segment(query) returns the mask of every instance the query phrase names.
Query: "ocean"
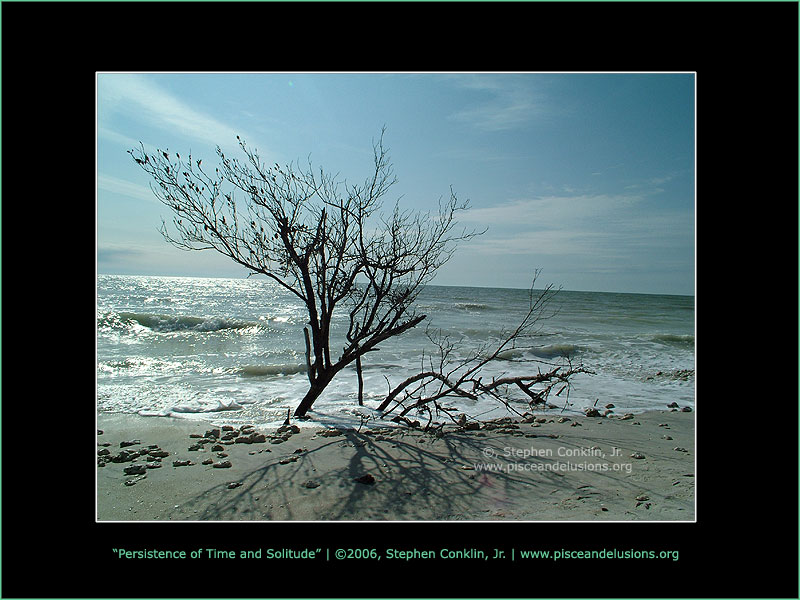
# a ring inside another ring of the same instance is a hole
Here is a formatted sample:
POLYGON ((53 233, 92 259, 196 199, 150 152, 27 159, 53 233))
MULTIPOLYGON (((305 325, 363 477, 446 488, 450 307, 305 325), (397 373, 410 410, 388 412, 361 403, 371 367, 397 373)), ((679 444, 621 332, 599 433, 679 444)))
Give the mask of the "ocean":
MULTIPOLYGON (((307 319, 303 306, 270 280, 97 275, 97 411, 206 420, 221 425, 251 423, 265 428, 282 424, 289 410, 294 410, 307 389, 303 327, 307 319)), ((695 408, 695 324, 694 297, 686 296, 560 291, 548 305, 558 313, 537 323, 536 334, 485 368, 484 382, 494 376, 531 374, 551 368, 565 357, 595 373, 574 375, 569 390, 548 399, 559 408, 544 409, 551 414, 581 414, 586 407, 613 405, 616 414, 666 408, 672 402, 695 408)), ((462 355, 494 341, 521 321, 528 309, 530 290, 429 286, 418 297, 416 309, 428 317, 420 326, 385 342, 363 358, 364 406, 358 406, 358 385, 354 366, 339 373, 307 415, 321 425, 359 426, 388 425, 375 409, 393 386, 422 368, 422 360, 437 350, 425 335, 426 324, 449 335, 462 355)), ((445 403, 473 417, 486 418, 514 415, 495 400, 458 399, 445 403)), ((518 412, 532 411, 520 391, 513 406, 518 412)), ((334 323, 334 335, 341 332, 345 310, 334 323)), ((332 360, 345 344, 332 342, 332 360)))

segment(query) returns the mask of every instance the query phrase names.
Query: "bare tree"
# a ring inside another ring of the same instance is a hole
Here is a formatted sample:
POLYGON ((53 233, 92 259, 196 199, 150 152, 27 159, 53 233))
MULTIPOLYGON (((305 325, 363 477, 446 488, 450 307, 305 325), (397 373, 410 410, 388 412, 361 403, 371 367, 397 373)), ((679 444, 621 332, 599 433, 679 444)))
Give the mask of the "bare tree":
MULTIPOLYGON (((537 269, 530 290, 529 310, 515 329, 503 332, 498 342, 486 344, 461 356, 457 356, 459 345, 440 330, 436 331, 427 330, 426 335, 436 348, 423 363, 423 369, 393 387, 378 408, 387 416, 398 410, 396 419, 409 421, 404 416, 413 410, 427 413, 431 424, 434 413, 444 414, 456 421, 452 415, 458 408, 446 406, 444 402, 459 398, 477 401, 484 396, 497 401, 511 411, 519 413, 514 407, 513 390, 522 391, 529 407, 546 404, 553 388, 561 384, 557 396, 570 387, 570 378, 579 373, 593 373, 581 365, 573 366, 571 359, 567 354, 561 364, 538 362, 548 368, 543 372, 540 365, 536 373, 520 375, 504 375, 486 380, 484 368, 502 358, 509 350, 520 349, 519 344, 536 335, 541 329, 543 322, 558 313, 550 304, 558 291, 550 283, 541 291, 535 292, 535 284, 539 273, 537 269)), ((466 416, 462 416, 458 424, 464 425, 466 416)))
POLYGON ((217 147, 219 164, 211 171, 189 155, 186 161, 163 150, 147 153, 143 145, 128 152, 152 179, 151 186, 157 198, 173 212, 171 233, 164 221, 160 231, 166 240, 182 250, 216 250, 253 273, 267 276, 300 300, 307 309, 309 327, 304 328, 309 389, 293 413, 303 417, 337 373, 355 361, 360 372, 361 357, 381 343, 420 324, 427 316, 415 312, 413 305, 418 293, 452 254, 458 242, 480 234, 474 231, 456 231, 458 213, 468 208, 468 201, 460 202, 451 189, 448 199, 439 200, 438 214, 404 211, 397 202, 388 214, 380 213, 385 195, 396 182, 382 134, 374 145, 374 169, 362 185, 351 185, 320 169, 316 172, 309 161, 307 167, 268 165, 237 136, 245 159, 229 158, 217 147), (339 309, 348 313, 348 328, 343 340, 336 341, 342 352, 335 357, 331 333, 333 313, 339 309))

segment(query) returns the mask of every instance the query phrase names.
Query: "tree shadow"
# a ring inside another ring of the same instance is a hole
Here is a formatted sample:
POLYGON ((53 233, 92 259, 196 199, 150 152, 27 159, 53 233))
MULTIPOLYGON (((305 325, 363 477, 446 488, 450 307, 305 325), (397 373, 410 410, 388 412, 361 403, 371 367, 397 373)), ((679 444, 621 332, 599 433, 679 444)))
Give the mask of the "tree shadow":
MULTIPOLYGON (((554 470, 518 471, 485 470, 479 466, 493 463, 492 457, 500 456, 506 439, 501 435, 479 437, 466 432, 449 432, 440 438, 415 431, 402 431, 389 436, 349 431, 303 453, 277 457, 242 477, 231 490, 225 482, 182 504, 180 516, 213 521, 246 520, 282 521, 301 520, 339 521, 382 520, 405 521, 502 519, 539 503, 550 504, 577 491, 574 478, 554 470), (355 480, 367 474, 372 475, 374 483, 360 483, 355 480), (332 469, 330 453, 336 453, 341 460, 332 469)), ((556 458, 531 458, 530 461, 552 461, 556 458)), ((579 444, 566 439, 559 442, 567 446, 579 444)), ((597 477, 614 477, 610 474, 598 473, 597 477)))

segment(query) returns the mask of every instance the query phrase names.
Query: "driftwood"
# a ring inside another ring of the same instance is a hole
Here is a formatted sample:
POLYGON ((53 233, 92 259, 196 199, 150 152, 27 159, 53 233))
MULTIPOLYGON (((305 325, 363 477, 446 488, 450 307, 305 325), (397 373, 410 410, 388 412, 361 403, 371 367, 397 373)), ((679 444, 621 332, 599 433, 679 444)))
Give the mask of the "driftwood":
POLYGON ((511 403, 517 401, 510 393, 517 389, 524 394, 529 407, 545 404, 554 387, 563 384, 556 396, 569 389, 571 377, 580 373, 593 373, 582 365, 573 365, 569 356, 565 356, 562 364, 539 362, 547 367, 543 372, 540 365, 535 374, 505 375, 484 382, 482 372, 487 365, 498 360, 503 352, 512 349, 519 349, 518 343, 538 332, 542 321, 555 315, 549 306, 557 291, 550 285, 535 293, 534 288, 538 270, 531 285, 529 310, 516 328, 506 332, 495 346, 486 345, 458 359, 454 358, 457 344, 441 331, 426 331, 427 336, 437 349, 434 354, 429 354, 427 364, 423 356, 423 369, 390 388, 388 394, 378 408, 385 418, 396 411, 395 421, 410 422, 405 415, 416 409, 429 413, 428 428, 431 424, 434 410, 456 421, 452 414, 457 409, 443 405, 443 401, 461 398, 476 401, 483 397, 489 397, 504 405, 507 410, 520 414, 511 403))

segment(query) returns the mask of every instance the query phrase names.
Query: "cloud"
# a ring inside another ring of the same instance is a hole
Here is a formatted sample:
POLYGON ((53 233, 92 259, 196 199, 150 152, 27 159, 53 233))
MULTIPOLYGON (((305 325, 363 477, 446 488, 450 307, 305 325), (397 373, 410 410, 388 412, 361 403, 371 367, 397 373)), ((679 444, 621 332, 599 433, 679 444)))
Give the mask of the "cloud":
POLYGON ((103 246, 97 248, 97 259, 98 263, 122 263, 138 257, 142 255, 142 251, 138 249, 129 247, 115 246, 103 246))
POLYGON ((149 187, 138 184, 119 178, 103 174, 98 174, 97 183, 98 190, 102 190, 126 196, 135 199, 157 202, 155 195, 149 187))
POLYGON ((634 195, 586 194, 577 195, 555 195, 516 199, 489 207, 470 209, 461 219, 490 224, 499 224, 558 223, 566 223, 578 221, 593 221, 595 218, 628 210, 641 202, 641 196, 634 195))
POLYGON ((518 199, 491 207, 470 209, 461 216, 461 223, 489 227, 489 231, 472 243, 474 250, 493 255, 563 256, 595 263, 637 260, 645 254, 656 255, 660 252, 693 247, 693 220, 689 212, 654 208, 644 196, 628 195, 585 194, 572 196, 552 196, 518 199))
MULTIPOLYGON (((98 104, 101 121, 105 121, 109 114, 105 111, 119 111, 143 121, 153 126, 200 141, 224 147, 229 144, 235 144, 236 134, 245 137, 244 132, 224 122, 193 107, 183 100, 173 95, 142 75, 132 74, 100 74, 98 80, 98 104)), ((100 126, 101 132, 107 126, 100 126)))
POLYGON ((98 137, 110 141, 119 145, 126 149, 130 149, 139 146, 139 141, 106 127, 98 127, 97 131, 98 137))
POLYGON ((450 119, 469 123, 478 129, 489 132, 512 130, 525 126, 548 111, 544 96, 529 85, 521 78, 502 79, 502 81, 491 75, 474 74, 476 75, 462 75, 451 78, 459 88, 472 90, 488 97, 483 101, 451 114, 450 119))

